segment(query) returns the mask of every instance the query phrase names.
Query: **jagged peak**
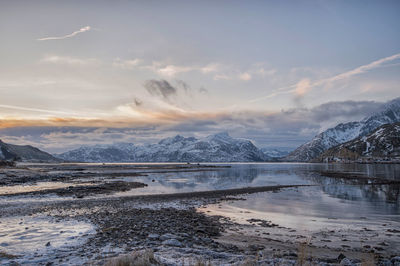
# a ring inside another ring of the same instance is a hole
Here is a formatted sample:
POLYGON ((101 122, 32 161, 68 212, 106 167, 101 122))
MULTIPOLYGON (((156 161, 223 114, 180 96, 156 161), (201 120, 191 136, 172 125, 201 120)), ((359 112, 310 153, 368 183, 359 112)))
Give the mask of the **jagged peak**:
POLYGON ((389 112, 394 112, 399 114, 400 116, 400 97, 394 99, 389 101, 382 106, 378 111, 366 117, 362 120, 363 123, 367 122, 372 119, 374 119, 377 117, 386 115, 389 112))
POLYGON ((182 141, 196 141, 196 138, 192 137, 188 137, 186 138, 178 134, 177 136, 165 138, 159 141, 158 144, 171 144, 176 143, 182 141))
POLYGON ((207 139, 232 139, 232 138, 229 134, 228 132, 224 131, 222 132, 221 132, 208 136, 207 139))

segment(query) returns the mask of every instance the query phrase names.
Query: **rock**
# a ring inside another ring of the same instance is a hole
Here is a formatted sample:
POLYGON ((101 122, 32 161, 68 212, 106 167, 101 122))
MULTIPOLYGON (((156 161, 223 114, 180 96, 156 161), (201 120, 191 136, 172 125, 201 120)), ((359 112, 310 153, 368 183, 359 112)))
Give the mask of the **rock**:
POLYGON ((340 262, 345 258, 347 257, 342 253, 341 252, 337 258, 337 261, 340 262))
POLYGON ((176 239, 177 237, 178 236, 168 233, 165 234, 160 237, 159 237, 161 241, 167 240, 170 239, 176 239))
POLYGON ((343 266, 351 266, 355 265, 347 258, 345 258, 341 260, 340 265, 343 266))
POLYGON ((153 240, 157 240, 160 236, 157 234, 149 234, 148 237, 148 239, 153 240))
POLYGON ((51 245, 50 241, 49 243, 48 241, 45 246, 47 247, 51 245))
POLYGON ((190 237, 189 234, 185 233, 181 233, 179 234, 181 237, 188 238, 190 237))
POLYGON ((164 245, 179 247, 182 247, 183 246, 181 242, 175 239, 168 239, 164 241, 161 243, 164 245))
POLYGON ((385 266, 392 266, 393 265, 390 260, 386 259, 380 261, 380 265, 385 266))
POLYGON ((249 244, 249 249, 252 251, 259 251, 264 249, 265 247, 266 246, 255 244, 251 244, 250 246, 249 244))
POLYGON ((397 257, 393 257, 391 260, 392 264, 397 266, 400 265, 400 256, 395 256, 397 257))

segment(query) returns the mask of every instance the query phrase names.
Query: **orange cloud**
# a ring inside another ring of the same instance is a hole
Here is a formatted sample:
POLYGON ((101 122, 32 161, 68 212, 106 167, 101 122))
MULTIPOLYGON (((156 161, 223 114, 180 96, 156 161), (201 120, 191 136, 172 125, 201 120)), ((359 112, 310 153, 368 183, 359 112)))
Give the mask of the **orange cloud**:
POLYGON ((310 81, 309 79, 303 79, 297 83, 295 91, 296 95, 300 97, 304 96, 307 92, 309 92, 311 88, 310 81))
MULTIPOLYGON (((56 126, 60 127, 64 126, 79 127, 111 127, 120 128, 154 125, 171 125, 187 121, 202 120, 217 120, 223 118, 235 116, 236 117, 240 117, 249 112, 246 111, 236 112, 223 111, 219 112, 197 112, 193 111, 171 110, 152 111, 140 110, 139 115, 134 117, 130 116, 88 117, 90 118, 75 117, 47 117, 35 119, 35 118, 24 117, 19 118, 13 117, 0 118, 0 128, 43 126, 56 126)), ((253 114, 263 115, 269 115, 272 113, 264 112, 253 112, 253 114)))

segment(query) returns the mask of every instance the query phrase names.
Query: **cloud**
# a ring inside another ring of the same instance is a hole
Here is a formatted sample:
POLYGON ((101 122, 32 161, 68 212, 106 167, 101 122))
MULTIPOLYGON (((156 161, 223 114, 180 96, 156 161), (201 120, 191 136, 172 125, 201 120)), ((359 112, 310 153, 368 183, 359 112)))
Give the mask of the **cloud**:
POLYGON ((224 74, 218 74, 214 75, 213 79, 216 80, 228 80, 233 79, 229 76, 224 74))
POLYGON ((134 98, 134 103, 136 106, 140 106, 144 103, 138 98, 134 98))
POLYGON ((336 121, 340 120, 347 121, 351 120, 355 121, 359 120, 368 115, 377 111, 382 107, 383 103, 374 101, 333 101, 335 102, 330 102, 319 105, 311 109, 313 119, 319 122, 334 120, 336 121))
POLYGON ((139 59, 123 60, 119 59, 121 58, 117 58, 113 61, 112 65, 113 67, 117 67, 123 69, 132 69, 138 66, 144 60, 139 59))
POLYGON ((185 81, 181 80, 176 80, 176 82, 178 85, 179 86, 187 93, 191 92, 190 91, 190 87, 185 81))
POLYGON ((204 74, 209 74, 221 72, 225 69, 228 69, 229 67, 220 63, 210 63, 206 65, 194 65, 188 66, 182 65, 170 64, 162 62, 155 61, 150 65, 142 66, 141 68, 150 70, 162 76, 167 77, 174 77, 179 74, 193 71, 198 72, 204 74))
POLYGON ((0 108, 11 109, 15 110, 19 110, 33 112, 45 113, 49 114, 58 115, 73 115, 73 113, 69 112, 53 110, 37 108, 24 107, 12 105, 8 105, 0 104, 0 108))
MULTIPOLYGON (((317 87, 322 86, 332 86, 334 82, 342 80, 349 79, 356 75, 359 75, 377 68, 384 66, 386 66, 385 63, 400 59, 400 53, 388 57, 382 58, 365 65, 363 65, 349 71, 344 72, 328 78, 325 78, 314 81, 309 81, 307 90, 317 87)), ((300 83, 296 83, 291 85, 279 88, 266 95, 249 100, 248 102, 255 102, 260 101, 274 97, 281 94, 287 94, 292 93, 297 94, 297 88, 300 83)), ((391 66, 395 66, 398 64, 393 64, 391 66)))
MULTIPOLYGON (((309 140, 319 132, 340 122, 358 121, 381 107, 383 103, 371 101, 345 101, 341 102, 329 102, 310 108, 296 108, 274 112, 238 111, 204 112, 195 112, 180 110, 171 110, 147 111, 140 108, 137 112, 137 116, 132 116, 100 118, 49 118, 45 120, 22 120, 0 119, 0 133, 3 140, 11 140, 15 143, 23 144, 27 143, 47 149, 54 150, 65 150, 85 144, 108 143, 126 141, 153 142, 161 138, 185 132, 190 135, 203 136, 221 131, 229 131, 234 137, 243 137, 254 140, 260 147, 267 146, 281 147, 293 149, 299 145, 309 140), (11 128, 3 129, 7 126, 11 128), (18 128, 22 126, 26 129, 18 128)), ((132 104, 131 108, 136 107, 132 104)))
POLYGON ((221 70, 222 66, 221 64, 217 63, 211 63, 205 66, 200 68, 200 71, 206 74, 209 73, 215 72, 219 72, 221 70))
POLYGON ((203 87, 202 87, 198 90, 200 94, 207 94, 208 92, 208 90, 203 87))
POLYGON ((173 77, 177 75, 178 74, 195 70, 195 68, 186 66, 180 66, 169 64, 165 64, 161 62, 154 62, 150 65, 146 65, 141 67, 143 69, 147 69, 152 71, 162 76, 167 77, 173 77))
POLYGON ((295 91, 296 96, 301 97, 305 95, 311 88, 310 87, 310 80, 306 78, 307 79, 303 79, 297 83, 295 91))
POLYGON ((266 69, 258 65, 255 67, 254 65, 246 69, 240 69, 232 65, 227 65, 220 63, 215 62, 204 65, 189 65, 191 66, 183 65, 170 64, 166 63, 157 61, 153 61, 151 65, 145 65, 141 66, 142 69, 146 69, 158 74, 161 76, 171 78, 183 73, 192 72, 200 73, 206 75, 212 75, 214 80, 238 80, 247 81, 251 80, 255 77, 262 77, 271 76, 276 73, 276 69, 266 69))
POLYGON ((337 75, 326 80, 328 82, 333 82, 338 80, 347 79, 355 75, 358 75, 382 66, 383 65, 388 62, 400 59, 400 53, 387 57, 383 58, 382 58, 365 65, 358 67, 354 69, 337 75))
POLYGON ((49 55, 42 58, 40 62, 57 64, 76 65, 95 65, 100 64, 100 61, 96 59, 92 58, 82 58, 66 56, 49 55))
POLYGON ((56 40, 60 40, 70 38, 75 36, 81 33, 83 33, 91 30, 91 28, 90 26, 86 26, 82 28, 67 35, 54 37, 47 37, 36 39, 39 41, 56 40))
POLYGON ((149 93, 154 96, 159 96, 165 99, 169 99, 168 98, 173 95, 176 95, 177 91, 177 89, 171 85, 168 81, 164 80, 157 80, 151 79, 153 80, 147 80, 144 85, 144 86, 149 93))
POLYGON ((191 67, 187 67, 172 65, 168 65, 164 67, 158 69, 157 72, 163 76, 172 77, 180 73, 187 72, 193 70, 191 67))
POLYGON ((244 73, 239 74, 239 79, 244 81, 248 81, 252 79, 252 77, 248 72, 244 72, 244 73))
POLYGON ((271 76, 275 74, 276 74, 277 70, 276 72, 276 69, 271 69, 267 70, 263 68, 261 68, 257 70, 256 69, 255 73, 261 75, 262 77, 271 76))

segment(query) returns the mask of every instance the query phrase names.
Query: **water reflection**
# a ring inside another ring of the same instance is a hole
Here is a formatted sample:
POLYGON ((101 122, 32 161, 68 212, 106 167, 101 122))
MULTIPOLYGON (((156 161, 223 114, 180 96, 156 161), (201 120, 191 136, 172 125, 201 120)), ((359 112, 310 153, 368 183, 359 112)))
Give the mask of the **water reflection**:
MULTIPOLYGON (((57 165, 52 166, 47 170, 63 172, 63 175, 68 175, 68 171, 73 175, 90 172, 96 174, 81 178, 80 182, 87 182, 91 180, 116 181, 114 180, 136 181, 146 183, 148 187, 136 189, 126 192, 104 195, 100 197, 123 196, 150 194, 156 194, 213 190, 248 187, 280 185, 296 185, 305 184, 318 185, 317 190, 326 197, 355 202, 366 202, 372 206, 377 206, 383 209, 387 208, 398 211, 400 203, 400 190, 399 185, 365 185, 365 180, 361 183, 355 179, 348 179, 330 178, 320 174, 324 171, 343 172, 367 175, 371 177, 396 180, 400 180, 400 164, 321 164, 283 163, 265 163, 263 164, 229 164, 229 168, 214 167, 206 168, 193 168, 191 172, 184 169, 184 165, 177 167, 172 165, 165 167, 152 167, 152 165, 136 165, 132 164, 114 165, 87 165, 83 164, 78 166, 70 165, 58 167, 57 165), (147 175, 137 176, 137 172, 142 173, 144 170, 147 175)), ((46 166, 40 166, 40 170, 45 170, 46 166)))
POLYGON ((148 184, 147 188, 133 190, 128 193, 133 194, 171 193, 180 192, 186 192, 208 190, 216 190, 233 188, 278 185, 311 184, 316 184, 321 186, 320 190, 329 195, 336 198, 357 201, 381 201, 398 204, 400 199, 399 185, 364 185, 365 182, 360 182, 354 179, 342 179, 325 177, 319 173, 323 171, 337 171, 357 173, 386 179, 398 179, 400 171, 399 165, 371 165, 349 164, 235 164, 228 168, 222 168, 211 171, 198 172, 164 173, 153 173, 145 177, 134 178, 148 184))

